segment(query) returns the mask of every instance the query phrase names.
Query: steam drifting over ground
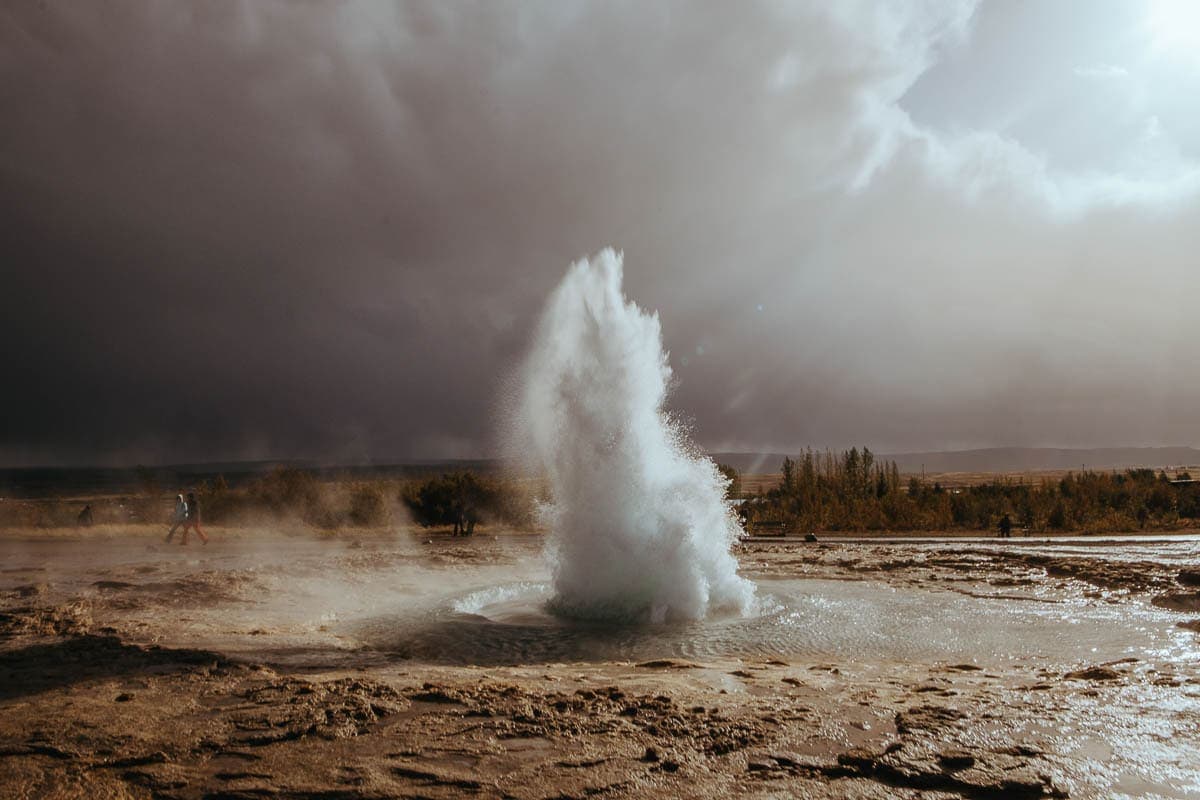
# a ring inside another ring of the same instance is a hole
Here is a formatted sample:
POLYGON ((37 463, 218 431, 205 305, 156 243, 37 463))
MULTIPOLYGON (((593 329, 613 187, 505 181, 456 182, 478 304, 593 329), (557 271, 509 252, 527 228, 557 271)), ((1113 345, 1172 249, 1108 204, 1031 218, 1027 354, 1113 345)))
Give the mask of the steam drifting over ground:
POLYGON ((622 292, 622 256, 607 249, 592 259, 575 262, 549 299, 522 374, 515 440, 529 466, 547 475, 553 497, 545 512, 550 530, 555 608, 562 613, 585 618, 664 621, 700 619, 713 612, 746 613, 754 604, 753 584, 739 577, 729 548, 741 530, 724 497, 724 480, 711 460, 693 453, 679 427, 671 423, 663 407, 672 375, 663 347, 659 319, 625 298, 622 292))

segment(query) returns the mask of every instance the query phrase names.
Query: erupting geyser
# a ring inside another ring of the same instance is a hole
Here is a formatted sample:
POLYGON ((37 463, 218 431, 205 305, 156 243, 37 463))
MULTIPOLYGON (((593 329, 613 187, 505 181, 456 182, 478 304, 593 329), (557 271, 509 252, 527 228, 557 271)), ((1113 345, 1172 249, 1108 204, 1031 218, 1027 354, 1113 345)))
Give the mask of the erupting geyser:
POLYGON ((551 532, 550 549, 554 569, 552 606, 558 613, 582 618, 655 621, 700 619, 711 613, 745 614, 754 604, 754 585, 739 576, 729 547, 741 530, 724 496, 725 480, 711 460, 695 453, 663 409, 671 375, 656 314, 648 314, 622 295, 622 256, 607 249, 594 258, 574 263, 549 300, 523 372, 516 432, 522 456, 549 478, 552 498, 545 511, 551 532))

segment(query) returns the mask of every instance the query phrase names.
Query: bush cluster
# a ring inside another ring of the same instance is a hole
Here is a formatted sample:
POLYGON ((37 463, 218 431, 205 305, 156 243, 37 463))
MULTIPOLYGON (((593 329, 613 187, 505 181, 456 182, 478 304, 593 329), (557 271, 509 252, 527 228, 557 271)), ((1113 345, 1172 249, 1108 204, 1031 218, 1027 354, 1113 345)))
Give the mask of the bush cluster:
POLYGON ((481 477, 467 470, 444 474, 405 486, 401 493, 401 499, 412 515, 414 521, 425 527, 452 526, 454 535, 470 536, 478 523, 493 522, 525 527, 533 524, 534 506, 532 498, 516 484, 498 479, 481 477))

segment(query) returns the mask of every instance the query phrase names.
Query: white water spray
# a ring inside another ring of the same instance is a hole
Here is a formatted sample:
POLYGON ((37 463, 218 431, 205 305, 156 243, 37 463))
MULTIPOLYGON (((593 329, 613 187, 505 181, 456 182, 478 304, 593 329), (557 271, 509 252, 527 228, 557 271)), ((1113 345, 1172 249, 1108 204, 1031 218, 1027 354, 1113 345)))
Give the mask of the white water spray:
POLYGON ((622 256, 607 249, 592 259, 575 262, 549 299, 523 372, 516 433, 521 455, 549 478, 552 498, 545 511, 551 532, 550 551, 554 569, 552 606, 560 613, 581 618, 660 621, 700 619, 711 613, 745 614, 754 604, 754 585, 739 576, 729 548, 741 530, 724 496, 725 480, 710 459, 693 453, 681 432, 662 410, 671 376, 657 315, 645 312, 622 295, 622 256))

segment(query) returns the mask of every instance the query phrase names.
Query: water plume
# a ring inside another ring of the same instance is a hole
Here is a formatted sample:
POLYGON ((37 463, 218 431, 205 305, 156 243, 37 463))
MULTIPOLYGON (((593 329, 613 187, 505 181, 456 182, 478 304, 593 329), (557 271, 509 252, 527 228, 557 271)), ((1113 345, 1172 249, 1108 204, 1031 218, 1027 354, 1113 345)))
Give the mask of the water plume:
POLYGON ((583 618, 640 621, 697 620, 713 613, 746 613, 754 603, 754 585, 739 576, 729 547, 742 530, 725 497, 726 481, 709 458, 697 453, 663 409, 672 374, 663 346, 659 318, 623 297, 621 255, 607 249, 593 258, 574 263, 549 299, 522 372, 515 440, 523 458, 548 478, 552 498, 543 511, 551 533, 549 549, 553 570, 553 609, 562 614, 583 618))

